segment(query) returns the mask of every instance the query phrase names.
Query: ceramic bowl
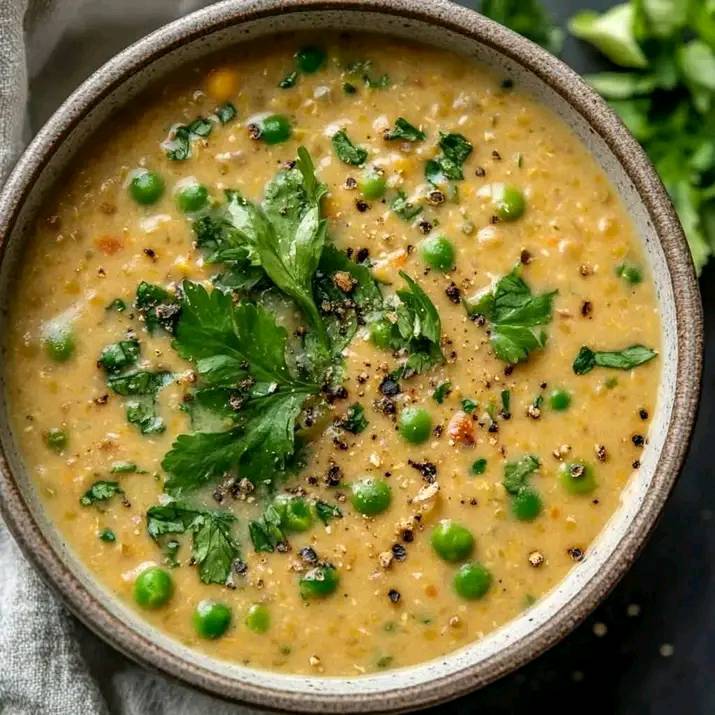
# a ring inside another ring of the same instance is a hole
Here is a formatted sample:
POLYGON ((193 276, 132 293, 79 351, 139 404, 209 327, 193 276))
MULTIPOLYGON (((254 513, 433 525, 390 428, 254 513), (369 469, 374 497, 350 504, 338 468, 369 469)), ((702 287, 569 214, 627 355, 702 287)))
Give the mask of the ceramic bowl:
POLYGON ((130 47, 97 71, 62 105, 25 152, 0 195, 0 333, 10 298, 9 287, 31 223, 53 184, 90 135, 114 110, 130 101, 158 76, 224 47, 284 32, 304 30, 372 32, 420 41, 477 59, 510 77, 557 113, 587 146, 618 191, 640 235, 654 278, 663 329, 661 360, 663 373, 649 441, 639 470, 624 491, 621 505, 589 550, 587 557, 550 593, 522 615, 486 637, 444 657, 404 669, 359 677, 317 678, 270 673, 212 659, 188 648, 148 626, 141 617, 98 585, 46 519, 9 432, 5 398, 0 402, 2 514, 24 553, 82 621, 112 645, 135 660, 214 694, 275 710, 312 713, 395 712, 421 708, 465 694, 524 664, 563 637, 594 608, 627 570, 654 525, 682 465, 696 413, 701 374, 702 312, 697 284, 685 239, 668 197, 643 151, 605 104, 568 67, 533 44, 469 10, 441 0, 232 0, 211 6, 163 28, 130 47))

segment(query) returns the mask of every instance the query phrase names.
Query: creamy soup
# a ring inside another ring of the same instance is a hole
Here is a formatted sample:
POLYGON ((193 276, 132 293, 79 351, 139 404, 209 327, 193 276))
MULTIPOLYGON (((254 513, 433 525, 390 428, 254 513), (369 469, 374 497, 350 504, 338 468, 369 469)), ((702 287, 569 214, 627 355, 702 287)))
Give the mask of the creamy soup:
POLYGON ((64 539, 102 584, 164 633, 213 656, 264 669, 306 674, 355 675, 427 661, 474 641, 526 610, 589 555, 589 546, 618 506, 622 488, 638 469, 655 403, 660 370, 660 326, 652 282, 637 236, 616 192, 585 148, 562 122, 507 78, 448 52, 356 35, 330 44, 294 37, 238 49, 203 66, 189 66, 117 116, 82 152, 38 221, 17 280, 4 361, 15 435, 38 493, 64 539))

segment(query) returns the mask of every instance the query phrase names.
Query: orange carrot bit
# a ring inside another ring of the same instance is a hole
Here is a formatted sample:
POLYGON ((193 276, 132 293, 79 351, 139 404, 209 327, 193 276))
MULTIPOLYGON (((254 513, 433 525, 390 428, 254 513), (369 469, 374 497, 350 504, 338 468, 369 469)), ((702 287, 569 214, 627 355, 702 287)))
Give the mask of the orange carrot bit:
POLYGON ((121 239, 115 236, 105 235, 95 239, 95 244, 99 250, 106 255, 114 255, 123 248, 123 243, 121 239))

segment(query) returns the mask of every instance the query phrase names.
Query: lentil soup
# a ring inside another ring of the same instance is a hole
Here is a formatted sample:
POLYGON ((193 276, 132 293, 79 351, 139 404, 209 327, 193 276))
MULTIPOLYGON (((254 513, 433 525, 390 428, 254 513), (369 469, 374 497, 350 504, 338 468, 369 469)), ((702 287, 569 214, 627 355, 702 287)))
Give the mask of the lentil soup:
POLYGON ((566 126, 507 79, 457 55, 396 41, 353 35, 330 45, 297 36, 245 47, 166 80, 111 122, 84 151, 35 228, 17 283, 6 348, 7 389, 16 437, 42 501, 64 538, 106 588, 141 611, 154 626, 213 656, 260 668, 296 673, 355 675, 422 662, 466 645, 520 614, 588 556, 589 545, 618 506, 622 488, 639 466, 659 381, 660 326, 651 277, 629 218, 602 170, 566 126))

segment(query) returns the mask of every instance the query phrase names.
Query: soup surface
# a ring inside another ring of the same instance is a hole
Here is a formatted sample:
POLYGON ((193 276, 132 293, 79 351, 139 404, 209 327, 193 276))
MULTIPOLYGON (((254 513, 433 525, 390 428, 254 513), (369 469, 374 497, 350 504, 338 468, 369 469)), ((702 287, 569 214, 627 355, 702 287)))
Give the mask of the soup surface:
POLYGON ((355 675, 427 661, 471 642, 521 613, 588 556, 589 545, 618 506, 622 488, 639 464, 658 388, 660 327, 652 283, 635 233, 613 187, 571 131, 512 82, 458 56, 420 46, 358 35, 330 45, 295 37, 240 48, 201 67, 188 67, 116 117, 81 154, 37 225, 18 279, 5 346, 6 381, 16 437, 46 509, 68 543, 101 582, 163 632, 214 656, 265 669, 311 674, 355 675))

